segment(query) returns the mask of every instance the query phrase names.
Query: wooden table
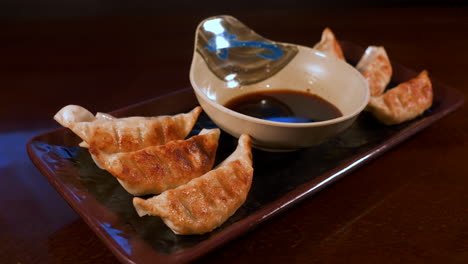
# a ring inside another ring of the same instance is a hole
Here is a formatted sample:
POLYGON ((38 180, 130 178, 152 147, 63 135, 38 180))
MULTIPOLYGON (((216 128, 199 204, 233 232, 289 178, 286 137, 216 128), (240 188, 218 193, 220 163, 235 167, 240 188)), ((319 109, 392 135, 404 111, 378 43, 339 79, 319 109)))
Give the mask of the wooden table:
MULTIPOLYGON (((39 133, 58 126, 52 119, 53 114, 64 105, 72 103, 81 105, 93 111, 108 111, 189 86, 188 72, 190 66, 195 26, 204 18, 217 12, 182 12, 139 16, 66 18, 0 21, 0 147, 0 253, 3 263, 116 263, 117 259, 57 193, 29 160, 25 148, 27 140, 39 133)), ((255 229, 200 259, 200 263, 419 263, 466 263, 468 259, 468 108, 463 107, 336 183, 255 229)), ((235 11, 231 13, 262 35, 271 39, 311 46, 319 40, 321 31, 326 26, 331 27, 339 39, 351 41, 361 46, 384 45, 391 59, 417 71, 427 69, 432 78, 460 90, 468 97, 468 8, 360 9, 311 9, 258 12, 235 11)))

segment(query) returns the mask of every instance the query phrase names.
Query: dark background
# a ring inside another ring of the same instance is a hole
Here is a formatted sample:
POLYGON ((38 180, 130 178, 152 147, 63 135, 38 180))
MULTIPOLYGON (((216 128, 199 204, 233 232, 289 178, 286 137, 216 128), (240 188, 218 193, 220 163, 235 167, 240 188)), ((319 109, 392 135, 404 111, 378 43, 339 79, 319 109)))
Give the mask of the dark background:
POLYGON ((137 0, 133 1, 115 0, 8 0, 0 2, 0 16, 4 18, 32 18, 43 17, 54 18, 63 17, 121 15, 149 14, 168 13, 193 12, 212 12, 217 14, 225 12, 235 12, 245 10, 260 12, 265 11, 291 9, 320 8, 347 8, 352 7, 356 8, 365 7, 428 7, 455 6, 468 5, 467 1, 459 0, 386 0, 382 1, 374 0, 356 0, 352 1, 338 0, 277 0, 263 1, 241 0, 234 1, 210 0, 206 1, 180 0, 175 1, 171 0, 160 1, 154 0, 137 0))
MULTIPOLYGON (((339 39, 364 47, 383 44, 392 62, 397 62, 417 72, 427 68, 432 79, 459 90, 468 98, 468 80, 465 73, 468 68, 468 5, 462 1, 383 1, 303 0, 239 1, 137 0, 0 0, 0 249, 1 263, 118 263, 112 253, 62 198, 43 175, 31 163, 25 148, 28 139, 59 125, 51 118, 63 105, 79 104, 93 112, 107 112, 191 86, 188 76, 192 55, 195 28, 202 19, 212 15, 231 14, 263 36, 273 40, 310 46, 318 42, 324 26, 330 27, 339 39)), ((198 263, 445 263, 466 264, 468 259, 468 187, 466 159, 468 155, 468 112, 467 105, 421 132, 312 197, 202 258, 198 263)))
POLYGON ((411 61, 418 61, 417 65, 408 65, 418 70, 425 68, 430 60, 426 52, 414 46, 414 40, 424 37, 436 41, 441 41, 440 37, 431 34, 445 32, 448 36, 467 37, 449 24, 467 21, 468 16, 462 7, 468 4, 460 0, 445 1, 439 0, 389 0, 385 1, 357 0, 353 1, 335 0, 279 0, 263 1, 241 0, 234 1, 144 0, 127 1, 115 0, 0 0, 0 77, 3 94, 0 98, 0 105, 9 110, 0 113, 0 120, 9 127, 15 127, 19 120, 28 120, 27 124, 52 126, 57 125, 50 117, 65 104, 79 104, 93 111, 110 111, 175 90, 190 87, 188 75, 192 55, 194 34, 197 24, 206 17, 223 14, 233 15, 260 34, 272 40, 311 46, 317 42, 324 27, 331 27, 340 40, 349 40, 359 45, 384 45, 394 60, 407 64, 411 61), (113 93, 97 95, 96 89, 110 89, 113 93), (402 48, 413 55, 409 57, 393 50, 402 48), (23 107, 24 104, 42 111, 32 112, 23 107), (430 37, 419 29, 431 27, 430 37), (384 28, 402 29, 398 31, 389 31, 384 28), (403 47, 397 40, 405 40, 403 47), (48 100, 54 96, 62 100, 48 100))

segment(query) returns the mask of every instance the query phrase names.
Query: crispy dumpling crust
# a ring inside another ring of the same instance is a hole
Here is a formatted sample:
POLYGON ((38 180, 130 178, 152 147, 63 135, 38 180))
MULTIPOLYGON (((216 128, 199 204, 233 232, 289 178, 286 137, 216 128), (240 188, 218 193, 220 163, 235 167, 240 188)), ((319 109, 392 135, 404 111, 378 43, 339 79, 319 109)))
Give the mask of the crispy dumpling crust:
POLYGON ((118 179, 122 186, 130 193, 134 195, 158 194, 168 189, 174 188, 188 182, 192 179, 200 176, 212 169, 215 160, 219 137, 220 133, 220 129, 204 129, 197 135, 185 140, 177 140, 171 141, 163 145, 147 147, 138 151, 112 154, 107 154, 98 150, 92 144, 89 150, 97 160, 102 167, 118 179))
POLYGON ((392 72, 392 67, 386 52, 384 48, 380 46, 369 46, 360 60, 357 65, 356 68, 363 76, 368 82, 369 87, 371 96, 377 96, 383 93, 386 87, 391 80, 392 72))
POLYGON ((63 126, 69 128, 85 141, 79 145, 87 148, 91 144, 96 149, 109 153, 127 152, 139 150, 148 146, 161 145, 173 140, 177 140, 185 138, 191 130, 202 110, 201 107, 196 107, 189 113, 170 116, 146 117, 137 117, 115 118, 107 114, 99 113, 95 117, 87 110, 82 107, 74 105, 68 105, 61 109, 53 118, 63 126))
POLYGON ((322 34, 321 41, 314 46, 313 48, 318 50, 328 55, 331 55, 336 57, 342 60, 345 60, 341 47, 335 37, 335 36, 331 30, 328 27, 323 30, 322 34))
POLYGON ((186 184, 170 190, 166 191, 159 195, 146 200, 136 197, 132 200, 137 212, 140 216, 149 215, 160 216, 166 225, 170 228, 177 234, 187 235, 192 234, 203 234, 209 232, 218 227, 228 219, 245 201, 251 185, 253 175, 252 158, 250 137, 245 134, 240 137, 237 149, 224 161, 215 169, 199 177, 192 180, 186 184))
POLYGON ((408 81, 403 83, 379 96, 371 97, 367 108, 378 120, 387 125, 398 124, 412 119, 420 115, 432 105, 433 99, 433 94, 432 85, 428 75, 427 71, 422 71, 420 75, 408 81))

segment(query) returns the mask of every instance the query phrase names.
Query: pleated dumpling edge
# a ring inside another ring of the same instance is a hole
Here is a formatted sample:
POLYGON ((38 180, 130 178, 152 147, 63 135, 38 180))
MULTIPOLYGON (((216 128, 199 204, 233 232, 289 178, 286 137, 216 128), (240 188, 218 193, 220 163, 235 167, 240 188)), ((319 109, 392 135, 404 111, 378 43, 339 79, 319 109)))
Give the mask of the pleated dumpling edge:
POLYGON ((133 203, 138 215, 142 216, 147 215, 156 216, 160 216, 165 224, 175 233, 180 235, 203 234, 212 231, 221 225, 231 216, 236 212, 241 205, 245 202, 251 186, 253 176, 252 157, 250 136, 243 134, 239 139, 237 148, 227 159, 214 169, 199 177, 194 179, 189 182, 174 189, 168 190, 159 195, 146 200, 138 197, 133 198, 133 203))

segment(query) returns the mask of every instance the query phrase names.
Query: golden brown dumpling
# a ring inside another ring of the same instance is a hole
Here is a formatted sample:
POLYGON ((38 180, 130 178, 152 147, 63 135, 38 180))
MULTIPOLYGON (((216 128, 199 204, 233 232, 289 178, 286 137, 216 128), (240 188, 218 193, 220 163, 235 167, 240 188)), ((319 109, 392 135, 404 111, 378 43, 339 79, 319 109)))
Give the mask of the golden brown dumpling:
POLYGON ((196 107, 189 113, 170 116, 146 117, 137 117, 115 118, 109 115, 100 113, 95 117, 87 110, 82 107, 74 105, 68 105, 61 109, 53 118, 63 126, 69 128, 84 141, 80 146, 86 147, 92 145, 97 149, 109 153, 113 153, 135 151, 148 146, 161 145, 172 140, 176 140, 185 138, 191 130, 201 112, 201 107, 196 107))
POLYGON ((363 76, 368 82, 371 96, 377 96, 383 93, 386 87, 391 80, 392 72, 392 67, 386 52, 384 48, 375 46, 369 46, 360 60, 357 65, 356 68, 363 76))
MULTIPOLYGON (((100 112, 97 112, 95 116, 96 119, 100 119, 111 120, 115 119, 115 117, 109 114, 100 112)), ((81 147, 85 148, 89 148, 89 144, 84 141, 83 141, 78 145, 81 147)))
POLYGON ((240 137, 237 149, 224 161, 215 169, 193 180, 186 184, 164 192, 158 196, 155 196, 146 200, 136 197, 132 200, 137 212, 141 216, 147 215, 160 216, 166 225, 172 229, 176 234, 201 234, 212 231, 226 221, 245 201, 251 185, 253 175, 252 160, 250 137, 245 134, 240 137))
POLYGON ((107 154, 101 151, 95 149, 93 145, 90 145, 89 151, 103 168, 115 176, 124 188, 130 193, 134 195, 158 194, 168 189, 174 188, 188 182, 192 179, 200 176, 211 170, 214 164, 220 131, 219 129, 203 129, 199 135, 193 136, 186 140, 177 140, 171 141, 163 145, 151 146, 137 151, 111 154, 107 154))
POLYGON ((426 71, 423 71, 420 75, 408 81, 403 83, 379 96, 371 98, 368 105, 368 110, 379 120, 383 123, 389 125, 401 123, 405 121, 410 120, 420 115, 432 105, 433 97, 432 85, 430 80, 426 71))
POLYGON ((331 55, 336 57, 342 60, 345 60, 341 47, 335 37, 332 31, 331 31, 327 26, 322 33, 321 41, 314 46, 313 48, 314 48, 328 55, 331 55))

